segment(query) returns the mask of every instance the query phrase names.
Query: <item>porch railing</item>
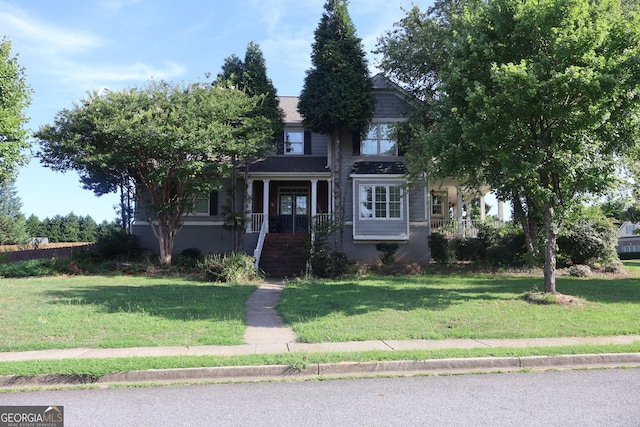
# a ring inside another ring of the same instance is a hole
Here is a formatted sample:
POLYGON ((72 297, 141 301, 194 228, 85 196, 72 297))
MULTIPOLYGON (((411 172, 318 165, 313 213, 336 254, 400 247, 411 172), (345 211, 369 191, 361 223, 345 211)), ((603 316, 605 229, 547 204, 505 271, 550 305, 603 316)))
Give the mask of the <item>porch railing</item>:
MULTIPOLYGON (((251 213, 250 216, 250 221, 246 232, 252 233, 256 233, 261 232, 265 218, 264 213, 251 213)), ((331 214, 325 213, 316 214, 314 226, 316 227, 325 226, 329 224, 332 220, 331 214)), ((268 223, 267 225, 267 231, 268 229, 268 223)))
POLYGON ((430 233, 440 233, 444 235, 448 238, 459 237, 469 237, 473 238, 477 237, 480 225, 485 224, 489 224, 495 226, 500 226, 504 224, 500 221, 488 220, 462 220, 462 221, 447 219, 432 219, 430 226, 430 233))

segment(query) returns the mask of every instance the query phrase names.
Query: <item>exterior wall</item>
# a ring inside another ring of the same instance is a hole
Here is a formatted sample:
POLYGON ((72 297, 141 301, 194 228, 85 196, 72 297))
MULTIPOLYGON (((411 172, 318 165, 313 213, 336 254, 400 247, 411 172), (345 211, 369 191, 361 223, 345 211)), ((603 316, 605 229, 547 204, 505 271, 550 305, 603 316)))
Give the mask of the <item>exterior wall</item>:
POLYGON ((317 156, 326 157, 328 152, 328 136, 320 134, 312 133, 311 144, 311 156, 317 156))
MULTIPOLYGON (((411 263, 428 264, 430 260, 430 255, 428 243, 429 228, 425 226, 414 226, 410 227, 410 240, 405 243, 398 243, 399 247, 395 255, 395 260, 400 262, 411 263)), ((343 242, 343 249, 349 259, 365 262, 374 262, 379 260, 380 254, 375 247, 378 242, 354 243, 351 237, 352 231, 351 226, 346 225, 343 242)))

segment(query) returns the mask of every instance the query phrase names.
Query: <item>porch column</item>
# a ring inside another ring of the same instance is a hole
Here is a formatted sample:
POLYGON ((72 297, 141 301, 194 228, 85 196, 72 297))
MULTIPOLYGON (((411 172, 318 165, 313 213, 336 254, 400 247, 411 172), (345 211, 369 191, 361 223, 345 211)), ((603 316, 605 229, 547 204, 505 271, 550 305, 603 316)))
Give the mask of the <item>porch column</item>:
POLYGON ((246 206, 247 210, 245 214, 247 218, 246 229, 246 233, 254 232, 258 231, 254 229, 253 224, 252 200, 253 179, 247 179, 247 202, 246 206))
POLYGON ((482 195, 481 194, 480 199, 480 220, 484 222, 486 219, 485 197, 486 196, 482 195))
POLYGON ((500 222, 504 222, 504 202, 499 200, 498 201, 498 219, 500 222))
POLYGON ((333 192, 333 183, 332 179, 328 179, 327 181, 327 185, 328 189, 327 194, 328 200, 327 198, 328 204, 327 203, 328 208, 328 212, 331 219, 332 218, 333 212, 333 196, 332 198, 333 192))
POLYGON ((269 206, 269 184, 270 180, 268 179, 264 179, 263 182, 263 213, 264 217, 263 222, 264 225, 266 221, 267 226, 267 230, 264 231, 268 233, 268 228, 269 206))
POLYGON ((311 216, 312 224, 314 224, 315 219, 317 212, 317 186, 318 180, 316 179, 312 179, 311 182, 311 216))
POLYGON ((463 237, 464 233, 464 226, 463 222, 462 213, 463 197, 461 189, 458 187, 456 187, 457 197, 457 207, 455 210, 456 214, 456 218, 458 222, 458 235, 463 237))
POLYGON ((313 243, 315 235, 314 231, 316 226, 317 202, 317 187, 318 179, 311 179, 311 201, 310 224, 311 240, 313 243))
POLYGON ((426 182, 424 189, 424 195, 425 203, 424 201, 425 217, 425 221, 428 225, 429 229, 429 235, 431 232, 431 211, 432 207, 431 192, 431 186, 429 180, 425 180, 426 182))

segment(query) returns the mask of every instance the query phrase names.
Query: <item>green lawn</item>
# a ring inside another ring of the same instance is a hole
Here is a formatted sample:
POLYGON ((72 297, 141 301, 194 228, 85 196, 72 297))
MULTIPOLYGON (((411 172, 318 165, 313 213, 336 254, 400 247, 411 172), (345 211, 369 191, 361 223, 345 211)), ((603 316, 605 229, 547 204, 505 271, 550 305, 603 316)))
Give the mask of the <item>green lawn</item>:
POLYGON ((108 276, 48 277, 20 279, 0 279, 0 352, 81 347, 102 348, 178 345, 241 345, 245 329, 245 301, 256 286, 215 284, 176 278, 139 277, 115 275, 108 276))
POLYGON ((526 302, 522 297, 525 292, 542 288, 542 278, 520 275, 432 275, 408 277, 385 277, 336 281, 296 281, 288 285, 283 292, 278 309, 303 342, 333 342, 381 339, 387 340, 465 338, 519 338, 640 334, 640 280, 636 278, 640 268, 639 261, 626 262, 630 275, 623 279, 590 278, 586 279, 558 277, 557 288, 559 293, 580 297, 587 302, 583 305, 565 306, 537 305, 526 302))

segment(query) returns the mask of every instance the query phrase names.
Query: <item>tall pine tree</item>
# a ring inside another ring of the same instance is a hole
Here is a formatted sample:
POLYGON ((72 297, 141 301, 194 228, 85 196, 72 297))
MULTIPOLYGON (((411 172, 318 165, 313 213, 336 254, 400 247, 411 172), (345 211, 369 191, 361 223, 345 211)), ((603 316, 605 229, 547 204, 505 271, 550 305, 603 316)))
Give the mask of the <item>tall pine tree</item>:
MULTIPOLYGON (((264 150, 273 149, 278 138, 284 128, 284 113, 280 107, 277 92, 272 82, 268 77, 265 59, 259 45, 253 42, 249 42, 245 55, 244 61, 234 54, 226 58, 221 71, 218 75, 216 83, 229 85, 242 91, 252 98, 257 97, 261 100, 253 113, 253 117, 263 117, 269 120, 273 132, 269 140, 264 141, 264 150)), ((239 251, 242 247, 246 220, 244 212, 248 210, 248 202, 246 190, 239 194, 234 167, 228 203, 224 213, 226 225, 234 232, 234 248, 239 251), (241 212, 237 211, 239 205, 243 207, 241 212)), ((249 159, 238 153, 234 158, 234 163, 241 162, 245 164, 244 171, 245 175, 244 180, 246 184, 248 170, 246 166, 249 159)))
POLYGON ((336 235, 336 249, 341 251, 344 219, 344 197, 342 189, 342 137, 356 133, 362 134, 366 131, 372 118, 375 107, 375 100, 372 90, 372 85, 361 40, 357 35, 349 14, 346 0, 328 0, 324 7, 325 11, 315 32, 315 41, 312 46, 312 67, 307 73, 298 108, 303 118, 303 125, 314 132, 329 135, 333 152, 331 169, 333 174, 334 192, 334 216, 339 231, 336 235))

